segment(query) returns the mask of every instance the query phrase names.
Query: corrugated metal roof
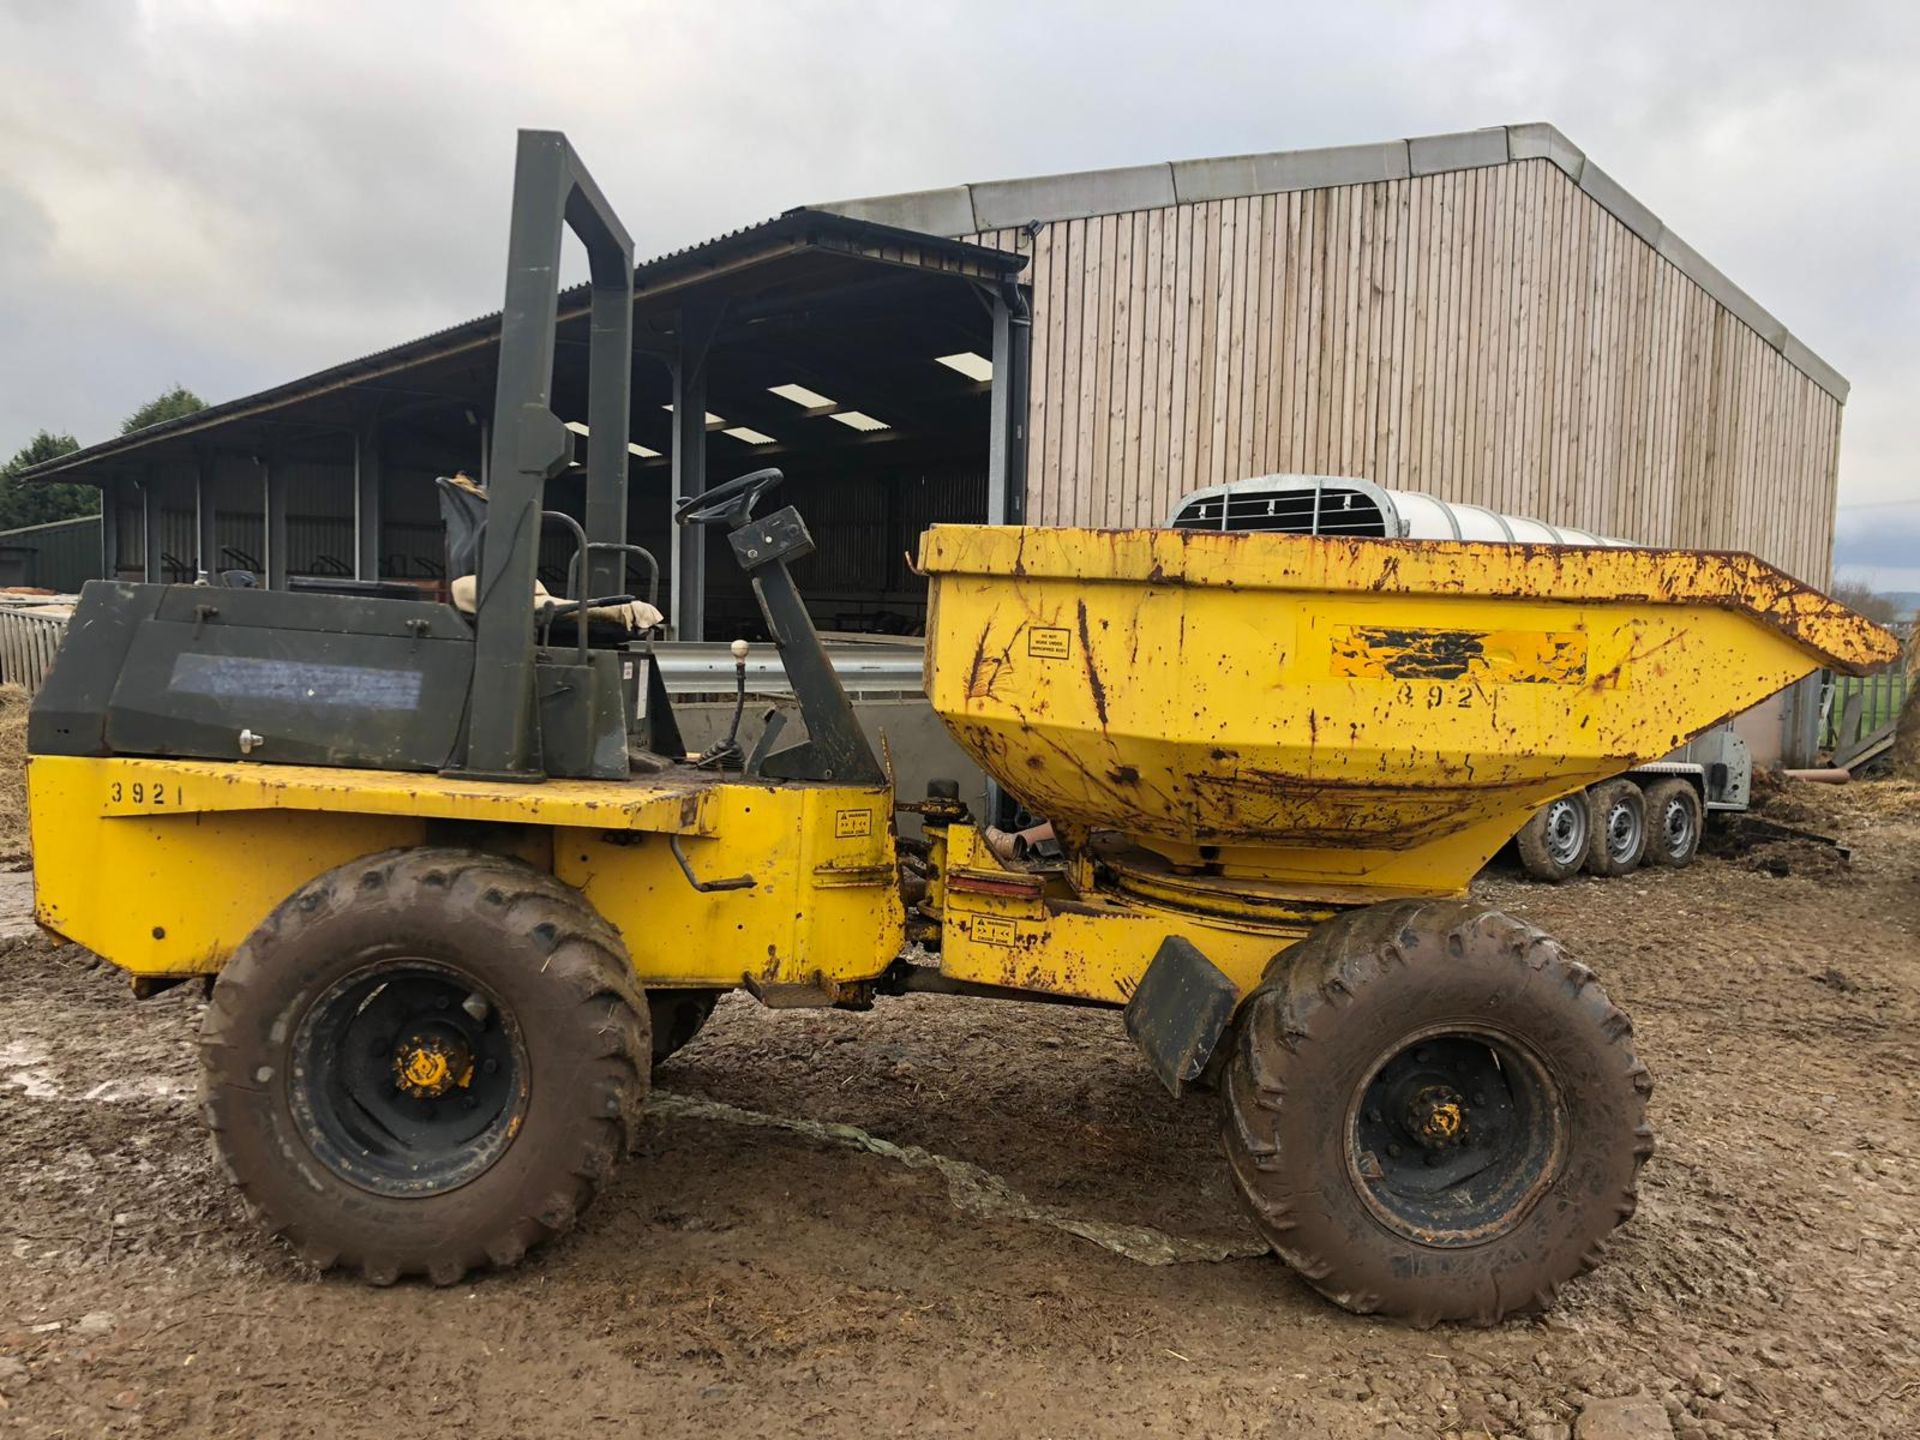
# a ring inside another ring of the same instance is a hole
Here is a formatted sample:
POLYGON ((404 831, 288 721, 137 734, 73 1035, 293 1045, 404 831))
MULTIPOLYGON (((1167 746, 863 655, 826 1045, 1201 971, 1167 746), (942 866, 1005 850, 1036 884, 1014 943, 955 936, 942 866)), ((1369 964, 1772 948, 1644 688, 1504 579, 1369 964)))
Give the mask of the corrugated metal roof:
MULTIPOLYGON (((864 250, 909 249, 945 258, 988 274, 1014 274, 1027 263, 1023 256, 868 220, 803 207, 640 262, 635 269, 636 300, 687 281, 681 272, 751 252, 759 245, 833 248, 857 254, 864 250)), ((497 335, 502 312, 493 312, 336 365, 301 378, 56 457, 19 474, 19 480, 40 480, 60 476, 86 484, 90 477, 67 473, 166 439, 211 428, 308 399, 414 365, 492 343, 497 335)), ((589 287, 583 283, 560 292, 560 316, 585 312, 589 287)))

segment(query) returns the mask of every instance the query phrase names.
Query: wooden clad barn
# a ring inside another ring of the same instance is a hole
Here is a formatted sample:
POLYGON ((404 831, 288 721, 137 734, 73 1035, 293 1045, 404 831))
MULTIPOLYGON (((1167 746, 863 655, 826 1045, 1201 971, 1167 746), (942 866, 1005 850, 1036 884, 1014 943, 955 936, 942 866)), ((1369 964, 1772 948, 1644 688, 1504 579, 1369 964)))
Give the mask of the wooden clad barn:
POLYGON ((1154 165, 871 198, 824 207, 852 216, 969 240, 1026 256, 1031 313, 1024 512, 1035 523, 1162 524, 1180 497, 1205 486, 1276 471, 1351 476, 1647 543, 1750 550, 1816 584, 1829 579, 1840 420, 1847 382, 1550 126, 1526 125, 1352 147, 1154 165))

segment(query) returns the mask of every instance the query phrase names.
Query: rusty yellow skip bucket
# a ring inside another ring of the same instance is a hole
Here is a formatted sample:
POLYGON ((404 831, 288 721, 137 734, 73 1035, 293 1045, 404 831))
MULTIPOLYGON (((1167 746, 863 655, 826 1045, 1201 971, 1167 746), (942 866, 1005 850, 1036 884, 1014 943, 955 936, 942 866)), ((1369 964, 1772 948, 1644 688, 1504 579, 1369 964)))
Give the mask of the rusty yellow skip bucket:
POLYGON ((1754 557, 1739 554, 1137 530, 935 526, 923 538, 919 562, 931 581, 926 693, 961 747, 1071 841, 1109 830, 1146 849, 1168 873, 1241 877, 1314 893, 1454 893, 1545 801, 1662 754, 1824 665, 1854 673, 1897 657, 1895 637, 1754 557))

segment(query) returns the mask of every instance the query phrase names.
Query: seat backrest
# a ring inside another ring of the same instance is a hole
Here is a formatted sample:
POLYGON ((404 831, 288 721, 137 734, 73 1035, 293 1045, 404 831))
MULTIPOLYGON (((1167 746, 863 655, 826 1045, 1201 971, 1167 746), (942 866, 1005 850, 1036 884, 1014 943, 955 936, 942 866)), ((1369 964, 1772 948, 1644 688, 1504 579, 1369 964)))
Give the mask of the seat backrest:
POLYGON ((487 497, 463 477, 453 478, 443 476, 436 479, 445 533, 448 580, 478 573, 487 511, 487 497))

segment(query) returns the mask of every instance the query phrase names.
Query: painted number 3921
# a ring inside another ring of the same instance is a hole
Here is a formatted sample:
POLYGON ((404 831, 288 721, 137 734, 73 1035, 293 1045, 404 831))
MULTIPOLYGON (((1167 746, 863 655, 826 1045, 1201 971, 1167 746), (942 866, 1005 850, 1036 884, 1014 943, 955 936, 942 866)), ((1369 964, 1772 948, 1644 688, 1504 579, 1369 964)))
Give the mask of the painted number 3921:
POLYGON ((115 804, 127 803, 162 808, 180 803, 181 796, 178 785, 170 786, 160 781, 124 781, 114 780, 109 785, 109 802, 115 804))

